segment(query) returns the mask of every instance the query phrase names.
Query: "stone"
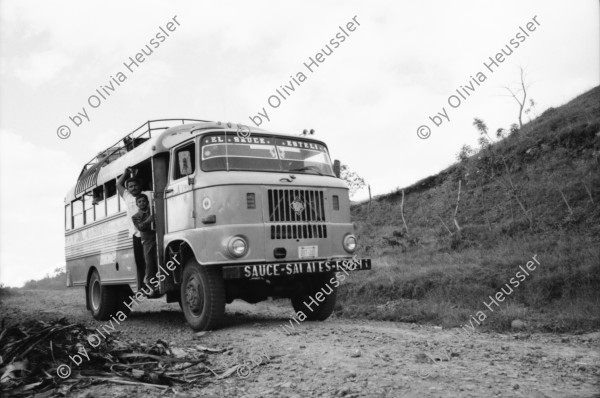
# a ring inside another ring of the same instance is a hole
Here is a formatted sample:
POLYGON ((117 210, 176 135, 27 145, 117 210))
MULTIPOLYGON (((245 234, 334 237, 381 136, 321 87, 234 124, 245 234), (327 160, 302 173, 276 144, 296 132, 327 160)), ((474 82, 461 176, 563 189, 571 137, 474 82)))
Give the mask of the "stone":
POLYGON ((171 351, 176 358, 183 358, 187 356, 187 354, 183 349, 179 348, 172 348, 171 351))
POLYGON ((362 355, 360 350, 356 349, 354 350, 352 350, 350 354, 350 357, 355 358, 360 357, 362 355))
POLYGON ((515 330, 522 330, 524 329, 526 325, 523 321, 516 319, 511 322, 511 328, 515 330))

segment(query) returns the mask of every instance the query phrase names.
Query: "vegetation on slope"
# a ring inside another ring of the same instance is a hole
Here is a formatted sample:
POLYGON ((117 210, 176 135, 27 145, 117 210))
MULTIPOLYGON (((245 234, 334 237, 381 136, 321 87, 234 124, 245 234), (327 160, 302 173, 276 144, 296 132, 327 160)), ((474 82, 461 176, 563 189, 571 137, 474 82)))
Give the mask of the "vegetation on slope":
POLYGON ((524 320, 530 328, 555 331, 581 330, 600 326, 600 89, 599 86, 559 108, 550 108, 537 118, 503 139, 490 145, 484 142, 480 150, 439 173, 404 189, 404 225, 401 212, 402 190, 376 198, 371 204, 365 203, 353 206, 352 212, 361 245, 361 256, 373 257, 374 271, 355 273, 341 289, 338 314, 393 320, 431 322, 447 326, 465 325, 482 309, 487 316, 481 328, 508 329, 514 319, 524 320), (535 254, 541 263, 493 312, 484 305, 515 275, 535 254), (460 200, 457 204, 460 183, 460 200))
POLYGON ((43 278, 38 280, 29 280, 24 284, 23 289, 32 289, 55 290, 59 290, 66 289, 66 271, 65 267, 59 267, 54 270, 52 275, 48 274, 43 278))

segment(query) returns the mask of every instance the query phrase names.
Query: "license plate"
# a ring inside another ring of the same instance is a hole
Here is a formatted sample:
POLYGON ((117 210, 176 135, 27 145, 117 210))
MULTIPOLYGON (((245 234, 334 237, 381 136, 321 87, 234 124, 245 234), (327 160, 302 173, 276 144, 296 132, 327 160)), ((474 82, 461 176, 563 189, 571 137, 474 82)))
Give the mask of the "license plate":
POLYGON ((314 258, 318 257, 318 248, 317 244, 312 246, 300 246, 299 248, 299 252, 298 257, 301 259, 310 258, 314 258))
POLYGON ((362 259, 355 261, 351 259, 343 260, 327 260, 305 261, 290 263, 274 263, 246 265, 236 265, 223 267, 223 275, 224 279, 241 279, 262 278, 299 275, 329 272, 344 272, 364 270, 371 270, 371 259, 362 259))

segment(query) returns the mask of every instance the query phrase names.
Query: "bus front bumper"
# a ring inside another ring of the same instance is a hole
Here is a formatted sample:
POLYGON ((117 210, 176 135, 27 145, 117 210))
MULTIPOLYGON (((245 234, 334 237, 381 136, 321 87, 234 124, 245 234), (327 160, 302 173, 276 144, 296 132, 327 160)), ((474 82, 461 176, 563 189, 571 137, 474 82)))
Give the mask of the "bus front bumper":
POLYGON ((224 279, 249 279, 271 277, 280 277, 331 272, 346 272, 361 270, 371 270, 371 259, 350 259, 318 260, 275 263, 266 263, 243 265, 238 265, 224 266, 222 269, 224 279))

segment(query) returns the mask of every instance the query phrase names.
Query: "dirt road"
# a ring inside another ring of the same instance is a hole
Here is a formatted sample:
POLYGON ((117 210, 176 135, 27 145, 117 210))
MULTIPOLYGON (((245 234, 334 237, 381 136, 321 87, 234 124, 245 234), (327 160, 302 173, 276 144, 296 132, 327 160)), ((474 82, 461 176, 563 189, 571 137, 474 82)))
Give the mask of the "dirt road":
MULTIPOLYGON (((162 393, 160 389, 104 384, 92 385, 83 390, 72 391, 70 397, 192 396, 215 397, 539 397, 600 397, 600 331, 584 335, 526 334, 496 334, 478 333, 466 337, 456 330, 402 323, 341 319, 333 317, 324 322, 292 322, 294 329, 286 334, 281 325, 286 324, 290 329, 291 305, 285 301, 268 302, 252 305, 237 301, 227 307, 227 321, 223 329, 197 336, 189 329, 177 304, 168 304, 162 299, 143 303, 114 333, 118 338, 152 344, 158 339, 165 340, 180 353, 196 350, 198 345, 226 349, 225 353, 209 354, 210 367, 220 374, 246 363, 249 374, 233 374, 222 379, 215 378, 203 387, 174 388, 162 393)), ((85 309, 83 291, 73 289, 65 291, 29 291, 3 298, 1 314, 11 323, 27 319, 54 319, 62 317, 94 327, 100 327, 105 323, 95 321, 85 309)))

